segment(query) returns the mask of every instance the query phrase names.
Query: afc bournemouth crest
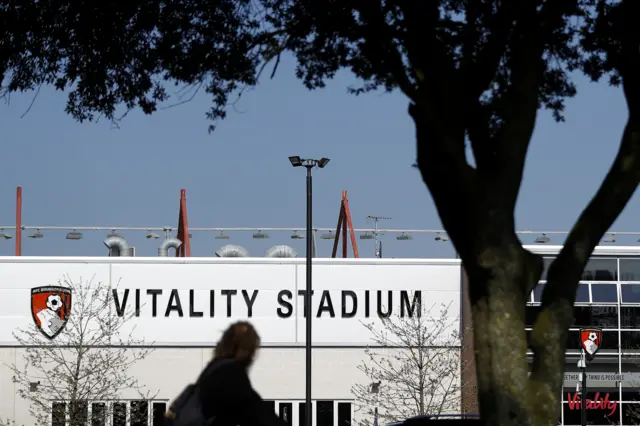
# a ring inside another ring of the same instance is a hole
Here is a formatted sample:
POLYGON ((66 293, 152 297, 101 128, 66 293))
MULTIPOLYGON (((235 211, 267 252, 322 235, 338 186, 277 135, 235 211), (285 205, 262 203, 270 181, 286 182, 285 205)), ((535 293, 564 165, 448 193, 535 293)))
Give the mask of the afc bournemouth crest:
POLYGON ((64 328, 69 318, 71 306, 71 289, 59 286, 43 286, 31 289, 31 311, 36 327, 41 331, 43 335, 50 339, 55 338, 64 328))
POLYGON ((592 360, 600 347, 602 343, 602 330, 594 328, 590 328, 588 329, 580 329, 580 336, 581 348, 584 350, 588 360, 592 360))

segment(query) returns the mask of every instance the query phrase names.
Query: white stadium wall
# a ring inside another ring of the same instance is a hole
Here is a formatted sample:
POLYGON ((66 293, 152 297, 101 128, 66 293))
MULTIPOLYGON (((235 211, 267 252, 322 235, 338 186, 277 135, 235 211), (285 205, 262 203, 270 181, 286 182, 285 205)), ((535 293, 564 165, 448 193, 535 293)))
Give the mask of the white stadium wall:
MULTIPOLYGON (((210 359, 214 343, 229 324, 238 320, 249 320, 254 324, 262 338, 262 348, 251 374, 254 385, 265 399, 298 403, 304 399, 304 367, 305 318, 303 313, 305 282, 305 259, 224 258, 92 258, 0 257, 0 419, 13 419, 20 425, 31 424, 27 403, 18 397, 7 365, 22 365, 24 350, 14 336, 15 331, 36 327, 31 302, 33 288, 57 285, 67 277, 74 282, 90 280, 93 286, 108 286, 114 289, 112 302, 113 314, 134 315, 125 331, 154 349, 150 356, 132 367, 130 372, 149 389, 158 393, 156 400, 169 401, 189 382, 193 380, 210 359)), ((461 269, 459 260, 449 259, 430 260, 360 259, 314 259, 312 308, 313 322, 313 399, 353 402, 352 385, 369 380, 356 368, 365 358, 365 348, 372 344, 371 335, 362 323, 379 321, 378 315, 408 316, 415 313, 416 301, 426 305, 448 305, 447 320, 455 330, 459 326, 461 269)), ((60 335, 52 339, 42 336, 43 345, 64 339, 64 328, 60 335)), ((72 293, 70 311, 73 317, 75 300, 72 293)), ((123 395, 124 400, 135 396, 123 395)))

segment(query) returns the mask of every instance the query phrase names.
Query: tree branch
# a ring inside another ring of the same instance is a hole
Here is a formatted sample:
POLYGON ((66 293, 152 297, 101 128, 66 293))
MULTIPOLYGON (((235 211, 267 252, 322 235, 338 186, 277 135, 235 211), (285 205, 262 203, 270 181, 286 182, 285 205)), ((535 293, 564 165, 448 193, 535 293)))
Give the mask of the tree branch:
POLYGON ((555 382, 562 378, 553 376, 555 369, 553 363, 564 357, 564 346, 567 330, 573 320, 571 311, 582 271, 586 265, 593 250, 624 208, 640 183, 640 53, 638 49, 640 42, 640 28, 633 22, 640 9, 640 5, 634 0, 622 0, 624 21, 622 50, 618 70, 622 78, 623 89, 629 110, 629 117, 623 133, 619 151, 600 188, 580 216, 570 233, 560 253, 549 269, 548 280, 542 298, 542 311, 535 323, 532 335, 532 348, 536 354, 532 379, 543 382, 551 377, 555 382), (561 347, 550 346, 545 343, 557 338, 561 347))
POLYGON ((518 14, 514 31, 510 62, 511 78, 504 97, 507 107, 500 110, 499 114, 503 119, 500 128, 490 144, 473 145, 475 154, 477 149, 480 155, 485 158, 492 157, 492 161, 485 162, 490 166, 479 169, 480 174, 489 181, 494 193, 500 194, 505 207, 514 210, 520 187, 526 156, 535 125, 539 103, 539 91, 544 69, 543 53, 545 47, 555 30, 564 24, 563 16, 574 6, 574 1, 564 0, 550 0, 545 2, 541 10, 537 12, 537 1, 531 0, 518 2, 518 14))
POLYGON ((385 16, 380 0, 359 0, 355 2, 357 10, 364 24, 364 42, 370 46, 368 58, 374 60, 380 68, 386 69, 389 75, 391 75, 398 85, 400 89, 409 99, 414 100, 416 95, 415 86, 409 77, 401 55, 395 42, 385 16))

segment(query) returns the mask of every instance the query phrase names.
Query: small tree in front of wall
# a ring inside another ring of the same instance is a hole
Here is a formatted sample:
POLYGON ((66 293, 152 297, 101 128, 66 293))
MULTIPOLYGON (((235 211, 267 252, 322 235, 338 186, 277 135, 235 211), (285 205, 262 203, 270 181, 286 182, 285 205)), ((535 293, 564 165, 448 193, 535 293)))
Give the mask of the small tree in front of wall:
POLYGON ((371 426, 377 413, 380 424, 394 422, 418 415, 435 415, 460 412, 461 388, 461 373, 465 367, 461 361, 461 345, 457 318, 449 316, 449 305, 427 307, 418 303, 412 316, 397 316, 381 317, 376 321, 363 324, 372 336, 372 343, 366 350, 366 359, 357 367, 367 376, 367 383, 359 383, 352 388, 360 425, 371 426))
POLYGON ((37 324, 15 331, 14 335, 24 355, 23 363, 8 365, 13 373, 13 381, 18 385, 17 394, 29 402, 30 412, 37 425, 63 424, 71 426, 83 426, 91 424, 87 408, 93 404, 93 417, 101 424, 106 424, 95 417, 113 418, 111 401, 118 401, 124 391, 128 393, 135 392, 141 400, 150 400, 153 396, 129 372, 131 366, 147 357, 151 351, 144 340, 133 338, 134 327, 128 327, 135 311, 118 317, 115 313, 113 298, 113 286, 80 278, 74 281, 67 275, 60 280, 58 285, 69 290, 72 296, 70 311, 63 328, 55 338, 45 338, 37 324))

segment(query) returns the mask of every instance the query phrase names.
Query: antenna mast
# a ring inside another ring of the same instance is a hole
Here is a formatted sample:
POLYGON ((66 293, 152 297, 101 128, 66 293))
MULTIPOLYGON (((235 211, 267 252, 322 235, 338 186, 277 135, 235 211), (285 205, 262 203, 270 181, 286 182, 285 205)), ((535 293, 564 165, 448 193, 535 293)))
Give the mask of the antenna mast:
POLYGON ((370 215, 366 217, 366 221, 374 223, 374 230, 373 234, 375 246, 375 258, 381 258, 381 242, 378 237, 379 232, 378 231, 378 222, 385 220, 391 220, 391 217, 375 216, 370 215))

